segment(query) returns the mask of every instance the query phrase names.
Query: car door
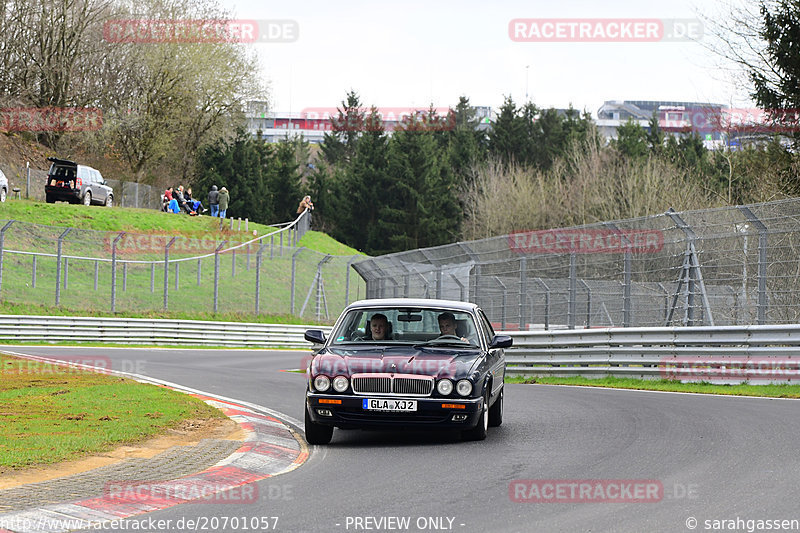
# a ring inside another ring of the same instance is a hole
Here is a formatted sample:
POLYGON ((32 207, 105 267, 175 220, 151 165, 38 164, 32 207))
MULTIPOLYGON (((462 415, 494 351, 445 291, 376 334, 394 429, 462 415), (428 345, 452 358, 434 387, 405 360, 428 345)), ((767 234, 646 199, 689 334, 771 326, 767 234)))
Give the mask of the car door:
MULTIPOLYGON (((493 377, 492 384, 492 395, 494 396, 503 387, 505 371, 505 358, 504 349, 500 348, 488 349, 488 359, 490 371, 493 377)), ((478 309, 479 320, 487 348, 495 335, 492 325, 482 310, 478 309)))

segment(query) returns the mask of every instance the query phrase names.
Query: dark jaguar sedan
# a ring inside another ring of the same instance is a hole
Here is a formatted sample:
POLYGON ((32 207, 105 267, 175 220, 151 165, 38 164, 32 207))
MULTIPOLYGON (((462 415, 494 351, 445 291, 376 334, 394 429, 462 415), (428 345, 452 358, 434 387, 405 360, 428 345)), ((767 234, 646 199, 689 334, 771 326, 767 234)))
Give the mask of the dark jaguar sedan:
POLYGON ((328 339, 321 330, 307 330, 304 337, 310 342, 323 345, 312 359, 307 370, 308 382, 305 415, 306 440, 312 444, 326 444, 331 440, 334 428, 389 428, 408 427, 458 430, 466 440, 483 440, 489 426, 499 426, 502 422, 505 358, 503 349, 512 345, 511 337, 496 334, 482 310, 472 303, 423 299, 377 299, 355 302, 346 308, 335 324, 328 339))

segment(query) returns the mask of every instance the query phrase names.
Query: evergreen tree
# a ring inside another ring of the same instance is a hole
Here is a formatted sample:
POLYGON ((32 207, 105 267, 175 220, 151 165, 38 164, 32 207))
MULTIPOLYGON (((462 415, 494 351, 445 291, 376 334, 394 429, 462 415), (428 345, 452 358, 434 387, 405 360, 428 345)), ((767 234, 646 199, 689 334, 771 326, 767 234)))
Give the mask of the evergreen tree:
POLYGON ((632 159, 640 159, 646 157, 648 152, 648 135, 644 128, 630 117, 627 122, 617 128, 617 138, 613 144, 621 154, 632 159))

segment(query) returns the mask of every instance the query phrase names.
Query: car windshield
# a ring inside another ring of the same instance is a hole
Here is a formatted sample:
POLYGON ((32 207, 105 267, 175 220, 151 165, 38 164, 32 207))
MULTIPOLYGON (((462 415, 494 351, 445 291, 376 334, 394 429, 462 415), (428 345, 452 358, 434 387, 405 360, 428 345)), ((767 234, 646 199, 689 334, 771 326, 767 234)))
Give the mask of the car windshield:
POLYGON ((342 319, 332 335, 332 345, 374 343, 423 345, 428 346, 447 346, 474 347, 479 345, 477 330, 472 315, 463 311, 441 308, 379 307, 381 308, 359 308, 350 310, 342 319))

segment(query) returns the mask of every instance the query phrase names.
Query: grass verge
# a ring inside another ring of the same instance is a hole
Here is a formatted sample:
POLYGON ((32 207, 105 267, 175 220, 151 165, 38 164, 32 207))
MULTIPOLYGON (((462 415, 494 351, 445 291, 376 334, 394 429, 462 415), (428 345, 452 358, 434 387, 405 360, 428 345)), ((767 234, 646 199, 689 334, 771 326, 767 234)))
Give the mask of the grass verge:
POLYGON ((697 383, 683 383, 671 380, 642 380, 630 378, 618 378, 612 377, 596 378, 574 377, 563 378, 557 377, 534 377, 508 376, 505 381, 509 383, 564 385, 598 387, 677 392, 745 396, 773 397, 778 398, 800 398, 800 385, 786 384, 762 385, 740 384, 713 384, 705 382, 697 383))
POLYGON ((120 445, 145 440, 179 424, 186 419, 203 420, 224 417, 220 411, 191 396, 168 389, 113 376, 0 354, 0 472, 76 459, 94 453, 106 451, 120 445))

